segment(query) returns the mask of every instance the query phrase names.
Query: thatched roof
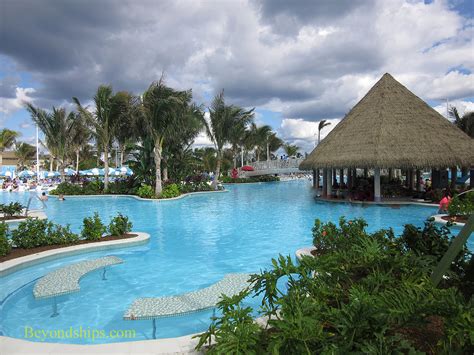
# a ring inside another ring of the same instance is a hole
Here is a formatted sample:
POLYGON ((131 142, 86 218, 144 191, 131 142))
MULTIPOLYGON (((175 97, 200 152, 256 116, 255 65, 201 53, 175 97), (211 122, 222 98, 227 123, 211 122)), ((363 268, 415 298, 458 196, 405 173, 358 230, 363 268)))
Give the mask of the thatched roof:
POLYGON ((440 168, 457 166, 466 167, 474 166, 474 140, 467 135, 392 77, 387 72, 300 165, 300 169, 327 168, 421 168, 429 167, 440 168))

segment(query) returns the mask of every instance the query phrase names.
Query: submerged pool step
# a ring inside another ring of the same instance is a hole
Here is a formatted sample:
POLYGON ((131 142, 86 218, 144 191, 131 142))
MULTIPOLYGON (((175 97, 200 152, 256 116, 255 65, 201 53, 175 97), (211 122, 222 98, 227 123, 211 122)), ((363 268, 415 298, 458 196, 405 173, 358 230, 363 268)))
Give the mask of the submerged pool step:
POLYGON ((123 263, 123 260, 114 256, 109 256, 91 260, 89 260, 73 264, 56 270, 46 275, 37 281, 34 287, 33 292, 35 299, 41 299, 48 298, 76 292, 80 290, 79 281, 84 275, 97 269, 103 268, 102 278, 105 279, 106 267, 112 265, 123 263))
POLYGON ((123 318, 126 320, 153 320, 159 318, 178 316, 192 313, 203 310, 215 308, 222 294, 230 297, 239 293, 249 286, 249 274, 235 273, 237 274, 227 274, 223 279, 212 285, 206 288, 180 295, 166 297, 150 298, 138 298, 133 303, 125 312, 123 318))

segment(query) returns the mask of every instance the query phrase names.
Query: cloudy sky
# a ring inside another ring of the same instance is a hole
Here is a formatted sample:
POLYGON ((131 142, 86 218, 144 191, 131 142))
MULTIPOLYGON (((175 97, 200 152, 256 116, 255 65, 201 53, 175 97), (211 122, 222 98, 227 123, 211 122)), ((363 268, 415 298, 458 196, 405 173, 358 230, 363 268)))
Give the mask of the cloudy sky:
MULTIPOLYGON (((474 46, 473 42, 474 0, 417 1, 389 0, 207 0, 202 1, 190 0, 1 0, 0 5, 0 126, 22 131, 22 140, 32 141, 35 132, 21 102, 30 101, 44 108, 69 104, 73 95, 88 103, 99 84, 111 84, 114 89, 141 93, 165 71, 168 85, 183 89, 192 88, 195 100, 207 106, 216 92, 224 88, 228 102, 247 107, 256 107, 258 124, 269 124, 287 141, 298 144, 304 151, 310 151, 314 144, 318 120, 330 119, 333 127, 386 71, 442 113, 446 112, 446 99, 461 110, 474 110, 474 46)), ((201 136, 197 143, 205 143, 201 136)))

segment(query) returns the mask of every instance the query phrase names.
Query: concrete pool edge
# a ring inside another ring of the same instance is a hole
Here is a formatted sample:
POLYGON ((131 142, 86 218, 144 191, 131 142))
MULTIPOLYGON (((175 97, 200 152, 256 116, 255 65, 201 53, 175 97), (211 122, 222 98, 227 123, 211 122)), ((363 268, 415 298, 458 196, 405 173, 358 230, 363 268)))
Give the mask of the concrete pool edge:
POLYGON ((6 354, 56 354, 60 355, 65 354, 82 354, 86 353, 101 354, 199 354, 194 349, 200 339, 193 339, 194 334, 179 337, 150 340, 143 340, 137 341, 87 345, 58 343, 51 343, 33 342, 22 339, 0 336, 0 351, 6 354))
MULTIPOLYGON (((230 192, 227 190, 219 190, 215 191, 201 191, 186 193, 176 197, 161 199, 152 199, 142 198, 138 196, 134 195, 120 194, 107 194, 85 195, 64 195, 65 201, 68 198, 85 198, 108 197, 121 197, 132 198, 140 201, 155 202, 159 202, 172 201, 182 199, 192 195, 204 194, 215 193, 219 193, 230 192)), ((48 196, 54 198, 58 198, 58 195, 49 194, 48 196)))
POLYGON ((83 244, 71 246, 49 250, 6 261, 0 263, 0 277, 3 277, 20 270, 40 263, 68 256, 91 252, 105 250, 111 250, 119 248, 138 246, 145 244, 149 241, 150 237, 149 233, 137 232, 134 231, 130 233, 137 234, 136 237, 102 242, 83 244))

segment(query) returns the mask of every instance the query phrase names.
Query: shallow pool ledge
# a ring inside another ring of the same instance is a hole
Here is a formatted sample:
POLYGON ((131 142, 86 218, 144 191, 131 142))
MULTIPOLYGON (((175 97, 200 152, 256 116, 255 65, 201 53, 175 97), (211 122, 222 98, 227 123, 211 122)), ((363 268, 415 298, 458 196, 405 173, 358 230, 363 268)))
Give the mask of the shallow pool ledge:
POLYGON ((295 252, 296 258, 299 260, 301 260, 303 256, 305 256, 314 257, 312 253, 312 251, 316 250, 317 249, 313 246, 308 246, 299 249, 295 252))
POLYGON ((150 240, 150 235, 146 233, 132 231, 131 234, 136 234, 137 236, 132 238, 128 238, 109 241, 84 244, 77 245, 49 250, 5 261, 0 263, 0 277, 2 277, 30 266, 51 260, 67 256, 75 255, 83 253, 105 250, 110 250, 120 248, 138 246, 146 243, 150 240))
POLYGON ((198 339, 192 339, 193 335, 189 335, 175 338, 166 338, 162 339, 125 342, 103 344, 89 345, 32 342, 25 340, 1 336, 0 335, 1 353, 12 355, 17 354, 80 354, 88 353, 93 354, 200 354, 194 350, 198 342, 198 339))
MULTIPOLYGON (((431 216, 434 218, 434 222, 441 225, 445 225, 449 222, 442 218, 444 215, 444 217, 448 215, 444 214, 438 214, 431 216)), ((464 227, 465 223, 459 222, 451 222, 451 227, 453 227, 457 229, 461 229, 464 227)))

